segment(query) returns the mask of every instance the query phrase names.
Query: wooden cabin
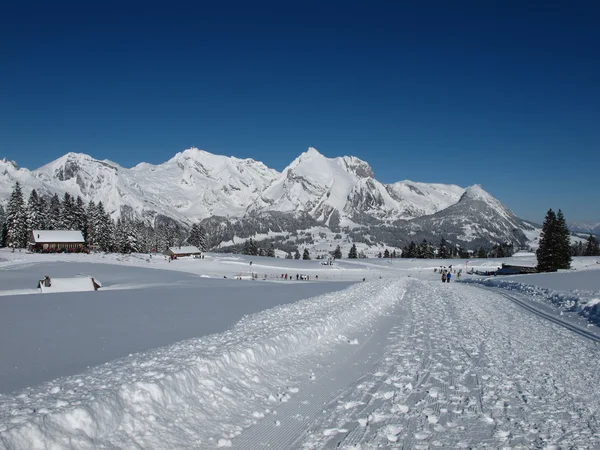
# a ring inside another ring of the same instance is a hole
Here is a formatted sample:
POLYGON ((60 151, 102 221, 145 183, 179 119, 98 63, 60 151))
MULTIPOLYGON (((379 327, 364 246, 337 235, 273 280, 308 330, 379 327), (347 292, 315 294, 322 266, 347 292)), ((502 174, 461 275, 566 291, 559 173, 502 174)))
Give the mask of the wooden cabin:
POLYGON ((192 256, 195 257, 201 257, 202 253, 200 249, 195 246, 180 246, 178 247, 170 247, 163 253, 166 255, 173 259, 173 258, 186 257, 192 256))
POLYGON ((32 230, 30 237, 29 247, 32 251, 53 253, 51 252, 82 252, 86 250, 85 245, 85 240, 80 230, 32 230))

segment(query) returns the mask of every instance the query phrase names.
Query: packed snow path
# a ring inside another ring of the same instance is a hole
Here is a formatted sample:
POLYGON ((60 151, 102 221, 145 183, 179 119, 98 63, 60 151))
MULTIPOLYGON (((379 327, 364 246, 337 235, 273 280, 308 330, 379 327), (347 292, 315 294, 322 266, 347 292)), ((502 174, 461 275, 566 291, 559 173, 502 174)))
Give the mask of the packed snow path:
MULTIPOLYGON (((214 448, 218 447, 295 449, 456 448, 595 448, 600 446, 599 399, 595 392, 600 380, 599 350, 595 341, 524 309, 499 293, 473 286, 406 279, 392 282, 385 280, 359 284, 341 293, 331 294, 249 317, 240 330, 233 329, 227 339, 243 336, 242 348, 256 346, 252 351, 229 351, 205 369, 205 360, 194 354, 198 345, 184 345, 142 361, 112 366, 89 376, 88 396, 78 401, 84 405, 48 407, 44 415, 24 411, 31 406, 27 396, 2 400, 0 412, 0 447, 11 448, 162 448, 214 448), (143 371, 164 374, 136 382, 123 378, 126 371, 135 372, 141 366, 143 371), (172 374, 171 360, 181 367, 186 357, 189 365, 172 374)), ((40 392, 39 397, 52 404, 51 394, 40 392)))
POLYGON ((233 445, 237 448, 260 448, 261 444, 276 448, 427 448, 431 447, 450 448, 546 448, 597 448, 600 444, 598 423, 600 402, 594 392, 600 377, 599 350, 593 341, 537 316, 511 303, 501 294, 457 284, 413 282, 394 310, 395 325, 389 328, 389 320, 381 320, 371 339, 387 335, 388 344, 382 356, 375 359, 364 358, 364 352, 356 351, 354 359, 343 361, 321 380, 304 389, 299 398, 306 401, 285 404, 279 411, 276 429, 269 420, 243 434, 233 445), (319 409, 319 415, 306 414, 319 409))

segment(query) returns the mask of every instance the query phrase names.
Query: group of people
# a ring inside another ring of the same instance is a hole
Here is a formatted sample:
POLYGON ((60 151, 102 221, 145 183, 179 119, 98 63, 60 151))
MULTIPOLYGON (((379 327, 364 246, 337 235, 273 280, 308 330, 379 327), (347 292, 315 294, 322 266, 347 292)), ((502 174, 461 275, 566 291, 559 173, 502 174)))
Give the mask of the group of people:
MULTIPOLYGON (((452 278, 453 274, 455 274, 457 279, 460 280, 462 272, 462 269, 456 270, 457 269, 452 270, 452 265, 451 265, 447 268, 444 266, 440 266, 439 271, 441 275, 442 282, 450 282, 452 278)), ((434 268, 434 272, 436 272, 439 270, 436 268, 434 268)))
MULTIPOLYGON (((304 280, 309 281, 310 279, 310 275, 296 274, 296 280, 304 280)), ((281 279, 288 280, 288 279, 291 280, 293 279, 293 275, 288 275, 287 273, 285 274, 281 274, 281 279)), ((315 274, 314 279, 318 281, 318 275, 316 275, 315 274)))

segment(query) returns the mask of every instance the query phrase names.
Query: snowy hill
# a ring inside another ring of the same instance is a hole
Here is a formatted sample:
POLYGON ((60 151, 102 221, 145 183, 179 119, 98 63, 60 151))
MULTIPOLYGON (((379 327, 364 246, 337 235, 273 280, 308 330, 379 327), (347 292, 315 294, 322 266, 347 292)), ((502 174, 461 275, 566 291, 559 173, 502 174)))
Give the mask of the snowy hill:
POLYGON ((417 234, 427 233, 438 240, 436 232, 443 228, 445 234, 467 243, 475 239, 525 241, 523 234, 513 231, 529 229, 499 202, 478 186, 465 189, 455 185, 419 183, 406 180, 387 185, 377 181, 368 163, 352 156, 327 158, 312 147, 303 153, 280 173, 255 160, 216 155, 191 147, 158 166, 142 162, 131 169, 108 160, 98 160, 82 153, 69 153, 33 171, 19 167, 13 162, 0 159, 0 205, 5 205, 16 180, 22 184, 25 197, 34 189, 44 196, 69 194, 82 197, 85 202, 102 202, 106 211, 115 219, 122 216, 138 217, 151 224, 159 216, 170 217, 188 226, 204 219, 217 235, 223 234, 224 241, 247 237, 257 232, 285 231, 290 232, 324 225, 336 232, 342 227, 368 232, 374 228, 381 227, 394 227, 395 243, 399 246, 405 239, 399 237, 399 233, 417 234))

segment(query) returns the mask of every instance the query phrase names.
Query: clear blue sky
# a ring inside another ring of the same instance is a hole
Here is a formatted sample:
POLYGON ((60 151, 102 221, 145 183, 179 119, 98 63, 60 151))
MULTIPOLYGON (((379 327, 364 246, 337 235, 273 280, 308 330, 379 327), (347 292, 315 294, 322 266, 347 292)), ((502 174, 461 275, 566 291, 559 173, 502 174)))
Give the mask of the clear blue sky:
POLYGON ((600 219, 600 4, 596 1, 550 3, 477 1, 461 2, 228 2, 75 2, 9 2, 0 11, 0 155, 32 170, 70 151, 87 153, 98 159, 110 159, 128 168, 142 161, 160 163, 192 145, 217 154, 254 158, 280 171, 310 145, 328 157, 354 155, 370 163, 378 180, 387 183, 405 179, 466 185, 478 183, 523 218, 541 221, 548 208, 562 208, 568 220, 600 219))

